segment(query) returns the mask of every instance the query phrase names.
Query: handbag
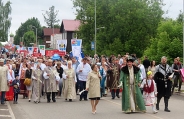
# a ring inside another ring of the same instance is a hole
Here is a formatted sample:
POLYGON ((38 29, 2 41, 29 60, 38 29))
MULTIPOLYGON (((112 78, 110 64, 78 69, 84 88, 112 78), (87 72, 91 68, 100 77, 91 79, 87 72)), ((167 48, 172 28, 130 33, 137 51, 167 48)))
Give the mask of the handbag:
POLYGON ((31 85, 31 79, 27 78, 24 80, 24 85, 29 86, 31 85))

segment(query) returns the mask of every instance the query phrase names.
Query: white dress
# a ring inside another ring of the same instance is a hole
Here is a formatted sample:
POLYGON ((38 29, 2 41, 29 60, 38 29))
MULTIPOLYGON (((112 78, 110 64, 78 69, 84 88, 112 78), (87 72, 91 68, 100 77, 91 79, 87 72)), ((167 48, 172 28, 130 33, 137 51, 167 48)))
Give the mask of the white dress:
POLYGON ((140 87, 143 88, 144 88, 144 85, 145 87, 148 83, 149 88, 151 85, 152 81, 153 81, 154 87, 154 91, 150 93, 143 91, 143 98, 146 106, 150 106, 154 104, 156 104, 156 98, 155 94, 157 94, 157 90, 155 81, 154 80, 150 79, 146 79, 148 80, 144 79, 140 87), (147 83, 146 82, 147 80, 147 83))

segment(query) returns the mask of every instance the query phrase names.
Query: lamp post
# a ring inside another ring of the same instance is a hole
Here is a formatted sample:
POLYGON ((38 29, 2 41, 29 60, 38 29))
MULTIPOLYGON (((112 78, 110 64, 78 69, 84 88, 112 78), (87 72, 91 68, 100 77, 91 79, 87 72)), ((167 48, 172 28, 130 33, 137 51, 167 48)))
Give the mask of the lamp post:
POLYGON ((35 26, 31 26, 36 29, 36 47, 37 45, 37 28, 35 26))
POLYGON ((95 56, 96 54, 96 49, 97 51, 96 44, 96 31, 97 33, 96 24, 96 0, 95 1, 95 56))

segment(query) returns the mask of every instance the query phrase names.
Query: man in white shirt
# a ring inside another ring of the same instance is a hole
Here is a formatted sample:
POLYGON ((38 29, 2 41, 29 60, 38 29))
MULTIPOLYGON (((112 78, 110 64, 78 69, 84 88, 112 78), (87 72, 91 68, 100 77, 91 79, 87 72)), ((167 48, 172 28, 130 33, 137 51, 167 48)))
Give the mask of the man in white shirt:
MULTIPOLYGON (((85 90, 86 89, 86 85, 87 77, 89 73, 90 71, 91 73, 91 68, 89 64, 87 63, 88 59, 87 58, 83 58, 83 62, 79 64, 76 71, 77 71, 79 82, 80 87, 80 91, 85 90)), ((80 96, 80 101, 81 101, 83 97, 86 102, 87 100, 87 91, 83 92, 80 96)))

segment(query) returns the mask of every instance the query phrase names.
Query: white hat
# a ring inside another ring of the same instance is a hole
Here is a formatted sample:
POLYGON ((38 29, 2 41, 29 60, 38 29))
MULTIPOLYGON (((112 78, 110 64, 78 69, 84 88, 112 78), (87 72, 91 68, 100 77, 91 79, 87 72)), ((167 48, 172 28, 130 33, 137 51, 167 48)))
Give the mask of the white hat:
POLYGON ((4 64, 4 58, 3 60, 1 57, 0 62, 3 62, 4 64))

